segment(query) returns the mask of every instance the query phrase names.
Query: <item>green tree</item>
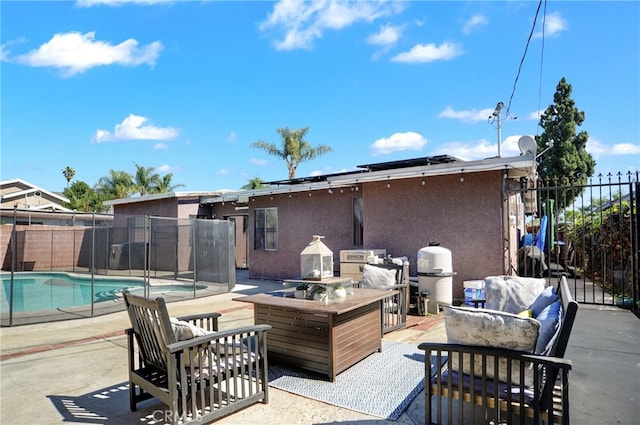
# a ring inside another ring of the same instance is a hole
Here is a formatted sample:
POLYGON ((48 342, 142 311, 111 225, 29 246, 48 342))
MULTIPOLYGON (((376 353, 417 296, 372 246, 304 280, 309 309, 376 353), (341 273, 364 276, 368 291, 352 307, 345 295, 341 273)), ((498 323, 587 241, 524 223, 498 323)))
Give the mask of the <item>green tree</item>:
POLYGON ((62 171, 63 176, 64 176, 67 181, 67 189, 69 188, 69 184, 75 175, 75 170, 69 166, 66 166, 62 171))
MULTIPOLYGON (((548 106, 541 116, 539 124, 543 129, 542 135, 536 136, 537 148, 540 153, 548 149, 542 156, 537 168, 540 179, 561 185, 570 183, 576 185, 586 184, 588 178, 592 176, 595 170, 595 161, 586 150, 588 135, 586 131, 577 132, 577 127, 581 126, 586 118, 584 112, 577 109, 574 101, 571 97, 572 87, 563 77, 556 87, 553 104, 548 106)), ((551 191, 544 196, 556 200, 555 207, 560 210, 569 205, 578 197, 580 193, 561 193, 551 191)))
POLYGON ((241 189, 248 190, 259 189, 268 187, 268 185, 264 184, 259 177, 254 177, 256 178, 250 179, 248 183, 241 187, 241 189))
POLYGON ((139 193, 142 196, 150 194, 158 193, 160 184, 162 179, 159 174, 154 172, 154 167, 146 167, 135 164, 136 168, 136 172, 133 181, 134 191, 139 193))
POLYGON ((166 193, 175 191, 179 187, 183 187, 186 185, 180 184, 172 184, 173 173, 169 173, 159 178, 158 183, 156 188, 158 193, 166 193))
POLYGON ((128 197, 135 192, 135 189, 131 175, 123 171, 110 170, 109 176, 101 177, 94 188, 103 198, 105 200, 119 199, 128 197))
POLYGON ((63 194, 71 201, 65 205, 66 207, 74 210, 83 212, 102 211, 103 207, 103 200, 100 194, 83 181, 76 181, 63 191, 63 194))
POLYGON ((282 147, 280 148, 271 143, 260 140, 252 143, 251 147, 261 149, 272 155, 279 157, 285 160, 288 170, 289 179, 294 179, 298 165, 303 162, 314 159, 319 156, 332 151, 331 146, 321 145, 313 147, 305 139, 310 127, 294 130, 290 130, 288 127, 276 129, 282 139, 282 147))

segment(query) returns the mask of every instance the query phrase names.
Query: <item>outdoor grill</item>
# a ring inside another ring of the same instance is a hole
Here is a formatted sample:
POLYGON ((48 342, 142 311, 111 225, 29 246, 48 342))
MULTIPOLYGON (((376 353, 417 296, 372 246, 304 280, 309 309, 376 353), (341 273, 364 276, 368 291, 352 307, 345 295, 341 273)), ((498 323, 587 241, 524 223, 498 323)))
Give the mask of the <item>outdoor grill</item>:
POLYGON ((441 304, 448 305, 452 305, 452 277, 457 273, 452 270, 452 258, 451 251, 445 248, 432 244, 422 248, 418 251, 417 258, 418 290, 420 294, 428 292, 429 296, 428 313, 438 313, 441 304))

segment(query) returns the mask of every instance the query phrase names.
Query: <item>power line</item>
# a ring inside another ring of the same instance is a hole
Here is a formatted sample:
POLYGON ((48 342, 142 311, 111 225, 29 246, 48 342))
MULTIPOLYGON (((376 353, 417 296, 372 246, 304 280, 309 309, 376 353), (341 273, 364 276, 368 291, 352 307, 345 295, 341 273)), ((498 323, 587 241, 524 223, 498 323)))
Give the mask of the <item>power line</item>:
MULTIPOLYGON (((510 110, 517 83, 519 78, 520 74, 528 49, 531 40, 535 29, 538 17, 539 12, 542 4, 542 0, 540 0, 537 8, 532 27, 528 38, 523 55, 520 62, 515 80, 513 85, 512 92, 510 96, 506 112, 506 116, 509 117, 510 115, 510 110)), ((546 0, 545 1, 545 14, 546 12, 546 0)))
MULTIPOLYGON (((541 110, 542 84, 543 78, 542 73, 543 75, 544 51, 545 36, 546 20, 546 6, 547 4, 545 0, 544 7, 543 19, 542 32, 541 55, 540 64, 539 87, 539 93, 538 106, 537 110, 539 111, 541 110)), ((539 126, 536 126, 536 135, 538 135, 539 130, 539 126)))

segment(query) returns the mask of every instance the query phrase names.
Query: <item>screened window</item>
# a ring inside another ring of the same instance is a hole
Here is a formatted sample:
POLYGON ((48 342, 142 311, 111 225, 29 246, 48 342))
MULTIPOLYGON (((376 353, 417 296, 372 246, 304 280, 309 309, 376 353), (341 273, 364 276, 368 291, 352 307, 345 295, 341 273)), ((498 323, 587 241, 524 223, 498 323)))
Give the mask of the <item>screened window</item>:
POLYGON ((277 213, 277 208, 255 209, 255 224, 254 245, 254 249, 259 250, 277 250, 277 232, 278 228, 277 213))
POLYGON ((363 246, 363 202, 362 198, 353 198, 353 245, 359 247, 363 246))

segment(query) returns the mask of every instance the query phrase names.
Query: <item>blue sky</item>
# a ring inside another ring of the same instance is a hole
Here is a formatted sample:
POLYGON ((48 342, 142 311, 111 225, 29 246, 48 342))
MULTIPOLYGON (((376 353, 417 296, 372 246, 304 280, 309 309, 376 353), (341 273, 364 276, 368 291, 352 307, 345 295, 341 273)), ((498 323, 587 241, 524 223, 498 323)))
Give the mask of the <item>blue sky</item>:
POLYGON ((488 119, 499 101, 503 101, 501 156, 517 156, 519 136, 540 134, 538 112, 553 102, 554 89, 563 76, 572 86, 575 105, 587 115, 581 129, 590 135, 587 148, 597 161, 597 173, 640 170, 640 1, 542 2, 530 42, 538 1, 461 2, 401 1, 226 1, 82 0, 72 1, 1 1, 1 179, 19 178, 55 192, 67 186, 61 171, 68 165, 76 170, 75 179, 93 185, 112 169, 134 173, 136 164, 153 168, 160 174, 172 173, 179 191, 238 189, 255 176, 265 181, 287 179, 285 162, 249 145, 259 139, 281 146, 277 128, 310 128, 307 139, 312 145, 330 145, 334 151, 297 167, 297 177, 354 170, 357 165, 445 154, 472 161, 497 156, 497 124, 488 119))

